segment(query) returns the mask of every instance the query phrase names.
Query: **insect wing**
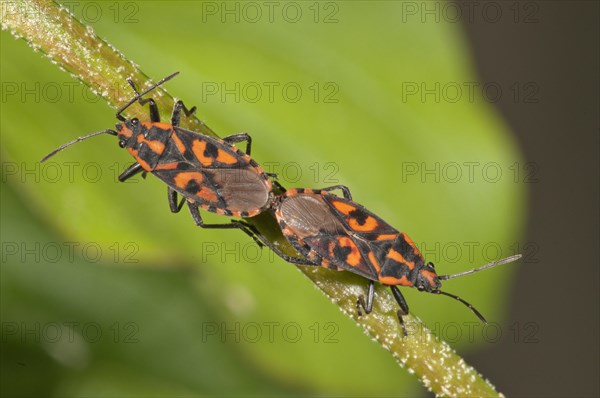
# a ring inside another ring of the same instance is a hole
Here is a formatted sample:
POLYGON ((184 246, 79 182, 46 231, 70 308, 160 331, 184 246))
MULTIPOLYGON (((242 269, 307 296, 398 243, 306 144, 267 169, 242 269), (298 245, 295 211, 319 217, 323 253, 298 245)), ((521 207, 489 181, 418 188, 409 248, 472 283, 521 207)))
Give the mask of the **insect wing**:
POLYGON ((250 159, 247 155, 233 147, 217 139, 175 127, 172 138, 168 143, 160 163, 155 167, 153 174, 184 196, 210 211, 223 210, 219 213, 245 217, 257 214, 267 205, 271 188, 268 180, 258 165, 250 159))
POLYGON ((250 159, 247 155, 221 140, 177 127, 174 127, 174 132, 172 136, 172 140, 181 155, 191 164, 198 168, 229 168, 242 169, 250 166, 250 159))

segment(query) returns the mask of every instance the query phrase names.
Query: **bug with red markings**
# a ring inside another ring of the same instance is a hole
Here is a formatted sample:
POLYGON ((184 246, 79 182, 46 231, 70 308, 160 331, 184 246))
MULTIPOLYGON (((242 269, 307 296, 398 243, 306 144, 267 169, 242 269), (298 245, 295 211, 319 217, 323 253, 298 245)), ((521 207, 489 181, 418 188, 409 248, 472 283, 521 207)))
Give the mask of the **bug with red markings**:
POLYGON ((205 228, 238 228, 253 236, 245 221, 237 220, 222 224, 205 224, 198 208, 222 215, 237 217, 251 217, 263 212, 273 200, 272 185, 268 174, 250 157, 251 147, 251 138, 246 132, 219 139, 179 127, 182 112, 187 116, 192 115, 197 108, 187 109, 182 101, 176 101, 171 117, 170 123, 161 122, 157 105, 153 99, 143 99, 142 97, 177 75, 177 71, 153 85, 140 94, 131 79, 127 80, 135 92, 135 96, 116 112, 116 118, 121 122, 116 125, 116 130, 108 129, 86 135, 61 146, 43 158, 42 163, 58 152, 80 141, 102 134, 107 134, 117 136, 120 148, 125 148, 134 157, 135 162, 119 175, 119 181, 123 182, 139 173, 150 173, 167 184, 170 210, 178 213, 186 202, 196 225, 205 228), (141 121, 137 118, 127 119, 121 114, 135 102, 149 105, 150 121, 141 121), (247 142, 245 152, 235 148, 234 143, 247 142), (182 200, 178 203, 178 194, 182 196, 182 200))
POLYGON ((349 189, 342 185, 320 189, 290 189, 274 199, 271 208, 286 239, 303 257, 293 257, 285 254, 259 234, 260 239, 286 261, 300 265, 322 266, 333 270, 353 272, 369 280, 368 293, 366 303, 362 296, 357 299, 358 316, 362 315, 361 306, 366 314, 372 312, 374 296, 374 283, 378 282, 389 287, 400 308, 397 315, 405 336, 407 335, 403 317, 409 313, 409 308, 398 286, 415 287, 421 291, 449 296, 463 303, 485 324, 485 319, 472 305, 459 297, 441 290, 441 281, 469 274, 519 259, 520 255, 509 257, 468 271, 453 275, 437 275, 433 264, 426 261, 409 236, 397 230, 380 218, 359 204, 353 201, 349 189), (338 189, 343 192, 343 198, 329 192, 338 189))

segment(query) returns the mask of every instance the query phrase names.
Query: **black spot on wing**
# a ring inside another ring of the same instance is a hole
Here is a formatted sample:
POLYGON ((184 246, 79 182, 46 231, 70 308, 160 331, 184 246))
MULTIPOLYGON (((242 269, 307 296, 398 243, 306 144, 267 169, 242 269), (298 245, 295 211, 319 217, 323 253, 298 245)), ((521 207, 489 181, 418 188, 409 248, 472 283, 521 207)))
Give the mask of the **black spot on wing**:
POLYGON ((344 235, 340 236, 321 234, 315 237, 306 238, 305 243, 315 252, 321 257, 327 260, 338 268, 357 274, 368 279, 378 281, 377 273, 368 260, 367 254, 369 247, 359 240, 352 240, 359 252, 360 259, 357 263, 353 264, 346 262, 352 255, 352 248, 339 245, 339 238, 348 238, 344 235), (329 251, 330 246, 334 246, 333 254, 329 251))
POLYGON ((190 180, 189 180, 184 190, 192 195, 195 195, 201 188, 201 187, 197 182, 196 180, 192 179, 190 180))
POLYGON ((350 217, 355 219, 358 224, 363 225, 364 225, 366 221, 369 216, 364 210, 364 209, 359 207, 349 213, 350 217))
POLYGON ((200 169, 189 164, 189 162, 179 162, 177 169, 171 170, 155 170, 151 173, 175 190, 180 194, 187 199, 191 199, 196 203, 200 205, 203 204, 209 205, 216 209, 217 208, 226 209, 226 204, 224 199, 220 196, 214 182, 211 179, 211 175, 204 170, 200 169), (194 179, 190 179, 186 184, 185 187, 177 187, 174 180, 181 171, 195 171, 199 172, 203 175, 203 179, 201 183, 194 179), (197 193, 204 187, 217 193, 217 202, 203 200, 203 199, 197 196, 197 193))
POLYGON ((180 140, 184 145, 186 149, 184 154, 179 156, 194 166, 195 168, 203 170, 217 168, 236 168, 245 167, 250 164, 245 160, 243 156, 236 156, 239 158, 237 163, 233 165, 225 165, 215 162, 213 166, 202 165, 198 160, 192 150, 193 141, 199 140, 206 143, 206 146, 203 152, 204 156, 214 160, 218 155, 218 149, 220 148, 231 154, 237 153, 232 151, 231 147, 225 143, 220 139, 195 132, 177 127, 173 127, 180 140))
POLYGON ((341 259, 345 259, 350 255, 352 251, 350 247, 346 247, 335 244, 333 252, 335 258, 341 259))
POLYGON ((204 156, 214 159, 218 156, 218 147, 209 141, 207 139, 206 144, 206 146, 204 152, 204 156))
POLYGON ((424 263, 424 260, 422 254, 407 242, 402 234, 400 234, 394 242, 394 249, 399 252, 403 254, 406 259, 413 262, 418 265, 424 263))

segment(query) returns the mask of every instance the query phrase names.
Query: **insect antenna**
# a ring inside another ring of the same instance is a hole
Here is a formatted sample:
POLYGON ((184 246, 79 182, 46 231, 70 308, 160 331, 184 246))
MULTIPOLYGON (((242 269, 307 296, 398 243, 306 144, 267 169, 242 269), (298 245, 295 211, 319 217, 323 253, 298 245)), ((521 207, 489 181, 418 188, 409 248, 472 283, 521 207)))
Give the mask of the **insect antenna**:
POLYGON ((513 262, 521 258, 522 257, 521 253, 516 255, 512 256, 492 262, 477 268, 472 269, 467 271, 451 275, 438 275, 438 279, 442 280, 446 280, 467 275, 477 272, 500 265, 508 263, 513 262))
POLYGON ((482 323, 487 324, 487 321, 483 316, 476 308, 466 301, 461 298, 457 296, 443 291, 437 290, 432 290, 431 293, 436 294, 440 294, 448 296, 455 299, 459 301, 469 308, 481 321, 482 323))
MULTIPOLYGON (((116 115, 117 119, 123 122, 127 120, 120 114, 123 112, 130 106, 138 100, 144 95, 150 92, 174 77, 180 73, 175 71, 174 73, 162 79, 141 93, 139 93, 137 89, 131 80, 127 78, 127 80, 134 90, 136 95, 126 104, 117 111, 116 115)), ((92 137, 98 135, 105 133, 117 136, 118 135, 116 131, 108 129, 88 134, 88 135, 80 137, 59 147, 44 157, 40 162, 44 162, 48 159, 53 156, 57 153, 74 144, 81 141, 92 137)))
POLYGON ((72 141, 62 145, 56 149, 51 152, 42 159, 41 158, 41 162, 45 162, 45 161, 59 152, 76 143, 98 135, 103 134, 110 134, 116 136, 118 135, 116 131, 108 129, 109 130, 104 130, 95 132, 78 138, 72 141))
POLYGON ((116 118, 122 121, 126 120, 121 114, 130 106, 141 98, 141 97, 155 89, 166 82, 174 77, 180 73, 175 71, 174 73, 162 79, 143 92, 139 93, 136 88, 132 81, 128 79, 129 84, 132 86, 136 94, 130 101, 118 110, 116 114, 116 118))

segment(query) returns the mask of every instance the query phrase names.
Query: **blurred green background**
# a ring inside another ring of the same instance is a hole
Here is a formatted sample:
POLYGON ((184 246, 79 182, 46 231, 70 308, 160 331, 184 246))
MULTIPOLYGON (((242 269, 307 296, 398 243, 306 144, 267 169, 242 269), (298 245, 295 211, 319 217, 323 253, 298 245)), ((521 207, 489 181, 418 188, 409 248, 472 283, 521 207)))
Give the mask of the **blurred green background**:
MULTIPOLYGON (((425 390, 379 346, 371 341, 294 267, 255 247, 247 236, 237 232, 196 229, 187 213, 170 214, 164 185, 152 177, 121 185, 115 176, 132 161, 113 138, 101 137, 76 145, 42 166, 37 161, 56 146, 83 134, 114 126, 114 110, 25 44, 2 31, 2 107, 1 111, 2 205, 2 393, 6 396, 112 396, 261 395, 416 396, 425 390)), ((167 84, 168 92, 198 107, 198 116, 222 136, 243 131, 253 135, 253 158, 280 176, 283 185, 315 188, 341 183, 350 186, 355 199, 413 238, 441 273, 454 273, 515 252, 523 230, 526 196, 522 159, 509 128, 481 91, 461 25, 411 16, 402 2, 275 3, 272 15, 264 3, 210 2, 82 2, 75 3, 73 13, 156 80, 176 70, 182 74, 167 84), (468 96, 469 84, 474 84, 474 97, 468 96)), ((410 308, 462 354, 489 347, 474 316, 457 302, 404 289, 410 308), (469 335, 469 322, 476 323, 474 338, 469 335)), ((515 266, 511 265, 447 284, 446 289, 472 302, 489 319, 503 328, 515 266)))

